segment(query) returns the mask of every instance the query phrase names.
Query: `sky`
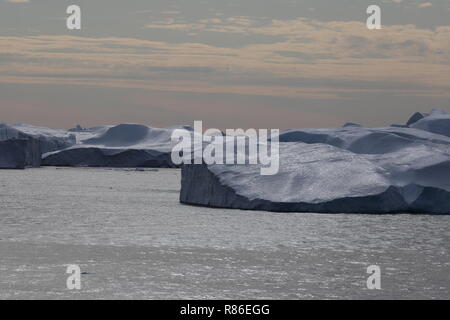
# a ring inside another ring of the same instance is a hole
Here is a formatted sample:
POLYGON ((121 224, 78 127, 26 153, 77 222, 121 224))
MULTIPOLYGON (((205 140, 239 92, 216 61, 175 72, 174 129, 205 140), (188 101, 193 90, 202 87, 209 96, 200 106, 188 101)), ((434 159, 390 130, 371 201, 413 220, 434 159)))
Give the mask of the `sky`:
POLYGON ((349 121, 369 126, 382 126, 404 122, 416 111, 427 112, 434 108, 440 108, 450 112, 450 0, 154 0, 150 1, 138 0, 0 0, 0 122, 21 122, 57 128, 69 128, 79 124, 85 127, 107 124, 138 123, 159 127, 185 124, 192 125, 194 120, 203 120, 205 128, 276 128, 337 127, 349 121), (67 30, 66 25, 66 8, 73 3, 81 7, 81 30, 67 30), (382 30, 368 30, 366 8, 375 4, 381 7, 382 30))

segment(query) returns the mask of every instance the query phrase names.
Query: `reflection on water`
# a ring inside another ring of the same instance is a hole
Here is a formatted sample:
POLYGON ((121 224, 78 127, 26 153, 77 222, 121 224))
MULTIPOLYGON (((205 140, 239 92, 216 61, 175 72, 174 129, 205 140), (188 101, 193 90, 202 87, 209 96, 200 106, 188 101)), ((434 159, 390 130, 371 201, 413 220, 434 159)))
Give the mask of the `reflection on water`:
POLYGON ((181 205, 178 201, 180 171, 173 169, 141 171, 113 169, 40 168, 21 171, 0 171, 0 247, 2 255, 0 274, 1 298, 41 297, 45 298, 72 297, 64 288, 55 287, 62 265, 76 261, 93 272, 85 282, 84 297, 102 298, 375 298, 450 298, 450 260, 448 255, 450 216, 394 215, 340 215, 276 213, 203 208, 181 205), (365 286, 367 265, 378 264, 382 270, 382 291, 369 291, 365 286), (36 269, 41 271, 37 280, 36 269))

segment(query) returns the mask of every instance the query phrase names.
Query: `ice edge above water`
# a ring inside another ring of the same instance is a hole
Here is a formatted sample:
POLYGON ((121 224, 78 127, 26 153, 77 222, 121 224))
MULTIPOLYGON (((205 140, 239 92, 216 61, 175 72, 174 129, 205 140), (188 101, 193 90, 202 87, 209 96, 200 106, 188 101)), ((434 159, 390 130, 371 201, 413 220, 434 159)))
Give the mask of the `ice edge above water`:
MULTIPOLYGON (((289 212, 364 213, 393 213, 402 212, 419 213, 450 214, 450 114, 440 110, 434 110, 429 114, 416 113, 403 125, 394 125, 383 128, 369 128, 350 123, 336 129, 292 129, 280 133, 280 171, 274 176, 261 176, 259 165, 183 165, 180 201, 187 204, 215 207, 289 212)), ((175 128, 192 129, 188 127, 175 127, 163 129, 134 124, 122 124, 115 126, 103 126, 87 129, 56 130, 21 124, 0 124, 0 168, 21 168, 40 165, 39 160, 42 153, 42 165, 59 166, 120 167, 175 167, 171 160, 171 134, 175 128)))

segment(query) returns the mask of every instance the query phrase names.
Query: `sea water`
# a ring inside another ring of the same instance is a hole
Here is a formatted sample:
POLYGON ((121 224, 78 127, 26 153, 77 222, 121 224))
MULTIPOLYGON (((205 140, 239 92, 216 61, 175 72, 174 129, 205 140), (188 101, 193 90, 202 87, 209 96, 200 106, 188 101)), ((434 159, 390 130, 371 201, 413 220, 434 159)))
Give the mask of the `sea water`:
POLYGON ((48 168, 0 171, 0 299, 178 299, 381 299, 403 298, 408 299, 450 299, 450 216, 412 215, 383 215, 280 213, 216 209, 179 204, 180 171, 176 169, 145 170, 93 168, 48 168), (73 264, 78 265, 82 273, 80 290, 68 290, 66 268, 73 264), (381 290, 369 290, 367 286, 367 267, 377 265, 381 271, 381 290))

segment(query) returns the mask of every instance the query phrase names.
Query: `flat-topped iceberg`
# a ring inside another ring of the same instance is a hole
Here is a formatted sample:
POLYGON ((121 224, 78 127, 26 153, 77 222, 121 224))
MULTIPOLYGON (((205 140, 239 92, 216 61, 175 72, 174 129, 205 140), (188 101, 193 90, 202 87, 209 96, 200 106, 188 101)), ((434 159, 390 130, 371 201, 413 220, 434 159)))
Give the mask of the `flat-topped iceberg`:
POLYGON ((87 129, 83 129, 79 128, 70 130, 76 137, 76 144, 68 148, 54 152, 47 153, 43 155, 43 165, 52 166, 69 166, 108 167, 175 167, 171 160, 171 135, 174 130, 180 128, 189 130, 188 127, 155 128, 143 125, 135 124, 122 124, 114 126, 103 126, 87 129))
MULTIPOLYGON (((415 113, 406 124, 380 128, 369 128, 353 123, 348 123, 341 128, 327 129, 293 129, 282 132, 277 137, 280 142, 278 174, 266 176, 261 175, 261 165, 186 164, 182 166, 182 178, 180 199, 182 203, 214 207, 275 211, 341 213, 395 213, 402 212, 419 213, 450 214, 450 115, 442 110, 434 110, 430 113, 415 113)), ((155 128, 136 124, 122 124, 114 126, 102 126, 86 129, 79 126, 69 130, 56 130, 22 124, 9 125, 0 123, 0 168, 19 168, 38 166, 42 156, 42 164, 54 166, 127 167, 174 167, 171 156, 173 146, 172 135, 175 129, 183 129, 195 134, 190 127, 155 128)))
POLYGON ((441 150, 426 146, 405 148, 393 153, 378 155, 356 154, 349 151, 324 144, 297 143, 280 143, 280 170, 275 176, 260 176, 259 165, 183 165, 182 170, 182 185, 180 199, 183 203, 214 207, 275 211, 338 213, 394 213, 401 212, 424 213, 441 213, 450 214, 450 150, 441 150))
POLYGON ((114 126, 100 126, 83 130, 81 126, 68 130, 58 130, 18 123, 20 124, 0 124, 0 141, 21 140, 28 140, 37 141, 38 149, 35 144, 22 142, 4 142, 1 150, 0 161, 7 168, 15 167, 19 168, 23 167, 44 165, 49 166, 69 166, 108 167, 174 167, 171 158, 171 133, 176 129, 193 130, 188 126, 179 126, 161 129, 137 124, 121 124, 114 126), (29 155, 31 144, 33 148, 33 160, 22 161, 22 154, 29 155))
POLYGON ((39 141, 32 138, 28 138, 26 139, 11 139, 0 141, 0 169, 23 169, 29 167, 39 167, 41 162, 41 151, 39 141))
POLYGON ((172 164, 170 152, 164 152, 148 149, 131 149, 91 147, 83 146, 74 147, 48 154, 45 155, 42 161, 42 165, 49 166, 89 167, 132 167, 155 168, 171 168, 176 166, 172 164))
POLYGON ((41 163, 41 157, 42 153, 56 150, 70 146, 75 143, 75 137, 62 130, 55 130, 47 128, 33 126, 25 124, 0 124, 0 169, 22 169, 28 167, 39 167, 41 163))
POLYGON ((219 164, 183 165, 182 170, 182 179, 180 199, 181 203, 214 207, 288 212, 351 213, 415 213, 450 214, 450 139, 444 128, 450 128, 449 115, 440 111, 434 111, 429 115, 418 116, 405 127, 368 128, 353 124, 335 129, 298 129, 286 131, 280 134, 280 169, 277 174, 270 176, 261 176, 259 165, 223 165, 219 164))
POLYGON ((372 128, 352 126, 347 126, 342 128, 308 129, 292 129, 281 133, 279 137, 279 142, 302 142, 310 144, 317 143, 327 144, 359 154, 380 154, 398 151, 400 149, 416 145, 439 145, 446 146, 450 145, 450 137, 426 131, 413 128, 390 127, 380 128, 372 128))
POLYGON ((24 139, 33 138, 39 142, 42 153, 50 152, 63 149, 71 146, 76 143, 76 136, 65 130, 57 130, 44 127, 33 126, 27 124, 20 123, 16 124, 0 124, 0 141, 12 139, 24 139))

